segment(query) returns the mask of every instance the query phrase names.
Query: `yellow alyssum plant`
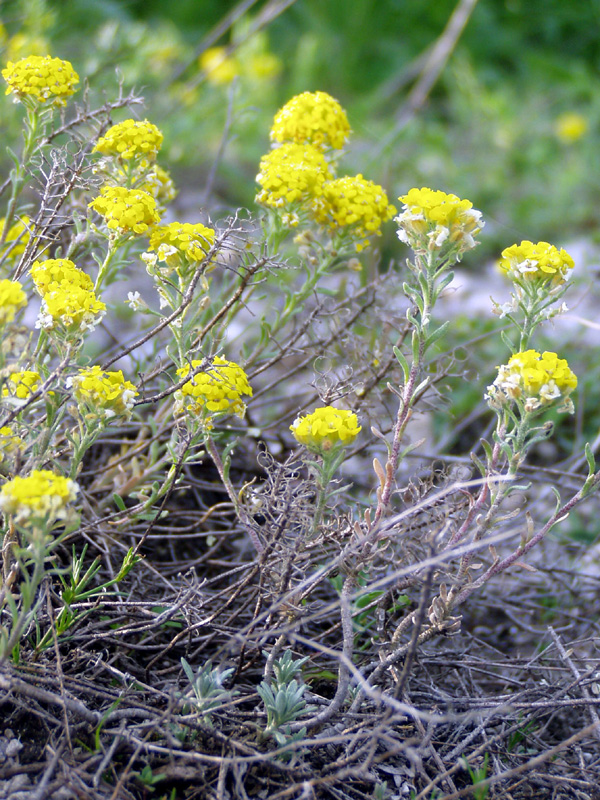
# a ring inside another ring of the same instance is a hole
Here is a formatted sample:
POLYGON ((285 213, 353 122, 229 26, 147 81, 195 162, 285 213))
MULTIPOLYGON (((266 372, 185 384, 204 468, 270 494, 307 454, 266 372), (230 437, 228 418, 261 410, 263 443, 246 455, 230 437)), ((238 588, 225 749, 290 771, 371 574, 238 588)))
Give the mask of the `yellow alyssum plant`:
POLYGON ((78 374, 69 378, 66 384, 72 390, 74 398, 84 419, 88 421, 97 419, 108 420, 117 417, 129 417, 133 408, 135 399, 139 394, 135 385, 124 378, 122 371, 105 371, 96 365, 91 367, 80 369, 78 374))
POLYGON ((398 199, 403 203, 403 209, 396 219, 399 226, 398 233, 399 239, 407 244, 417 253, 438 252, 453 260, 460 258, 463 253, 475 246, 475 237, 483 226, 481 213, 473 208, 473 204, 468 200, 460 199, 455 195, 424 187, 419 189, 414 188, 398 199))
POLYGON ((245 372, 239 365, 222 357, 217 356, 205 369, 199 370, 205 362, 199 360, 194 360, 176 371, 180 379, 186 378, 191 372, 196 371, 192 376, 175 394, 175 413, 185 412, 203 419, 213 417, 217 414, 234 414, 240 417, 244 417, 246 406, 242 399, 246 396, 251 397, 253 392, 245 372))
POLYGON ((140 189, 130 189, 119 186, 102 186, 100 196, 89 203, 89 207, 98 212, 104 219, 108 229, 121 235, 125 235, 130 233, 139 235, 147 232, 149 228, 159 222, 160 218, 154 197, 150 194, 140 189))
POLYGON ((240 66, 235 58, 230 56, 226 47, 220 46, 207 48, 198 58, 198 66, 205 74, 208 81, 218 86, 226 85, 232 82, 240 73, 240 66))
POLYGON ((558 139, 565 144, 570 145, 578 141, 586 135, 590 127, 588 119, 580 113, 574 112, 565 112, 558 117, 555 121, 554 128, 555 133, 558 139))
POLYGON ((361 431, 356 414, 348 409, 338 409, 331 406, 316 408, 312 413, 297 418, 290 428, 294 437, 298 442, 314 452, 323 453, 334 449, 340 445, 346 446, 352 443, 361 431))
POLYGON ((5 258, 16 259, 23 254, 30 238, 29 229, 31 222, 27 215, 21 215, 9 228, 5 233, 5 227, 6 217, 0 218, 0 240, 4 241, 0 248, 0 258, 5 258))
POLYGON ((15 433, 12 427, 8 426, 2 426, 0 429, 0 464, 5 460, 7 455, 11 455, 17 450, 21 449, 25 443, 22 437, 15 433))
POLYGON ((43 261, 35 261, 31 268, 31 275, 35 286, 39 294, 43 297, 52 292, 73 287, 91 292, 94 288, 94 283, 89 275, 77 267, 72 260, 64 258, 58 259, 47 259, 43 261))
POLYGON ((292 98, 276 113, 270 133, 271 140, 276 143, 293 142, 300 144, 309 144, 321 150, 331 149, 338 150, 343 148, 351 132, 346 112, 337 100, 325 92, 304 92, 292 98))
POLYGON ((42 300, 42 304, 36 326, 48 330, 63 329, 67 332, 76 334, 94 329, 100 322, 106 311, 106 304, 97 298, 94 291, 85 289, 79 286, 70 286, 62 284, 56 289, 45 293, 42 300))
POLYGON ((286 143, 262 157, 256 181, 262 187, 256 198, 256 202, 276 209, 312 200, 322 195, 324 183, 332 177, 328 163, 322 153, 310 143, 286 143))
POLYGON ((2 392, 2 397, 13 397, 19 399, 26 399, 32 394, 37 391, 42 382, 42 378, 38 372, 34 370, 26 370, 22 371, 12 371, 5 380, 2 392))
POLYGON ((332 233, 347 234, 357 239, 356 248, 359 252, 370 244, 369 237, 374 235, 381 236, 381 226, 393 217, 397 210, 393 205, 389 204, 387 195, 383 187, 365 179, 360 174, 327 181, 323 184, 322 192, 313 205, 314 218, 319 224, 328 227, 332 233))
POLYGON ((48 56, 38 56, 32 55, 15 62, 9 62, 6 68, 2 70, 2 75, 7 83, 6 94, 15 94, 18 100, 29 98, 43 104, 48 102, 60 105, 64 105, 67 99, 74 93, 79 82, 79 77, 70 62, 48 56))
POLYGON ((150 234, 149 252, 157 252, 158 261, 166 262, 169 267, 176 268, 187 262, 200 262, 204 260, 215 242, 215 230, 200 223, 186 223, 174 222, 164 225, 155 227, 150 234))
POLYGON ((27 295, 23 290, 21 282, 7 279, 0 279, 0 326, 13 321, 17 312, 27 304, 27 295))
POLYGON ((493 312, 502 318, 506 317, 514 324, 519 334, 518 342, 513 342, 508 334, 502 332, 502 338, 513 353, 525 351, 529 348, 531 338, 536 328, 547 320, 551 319, 567 310, 566 304, 556 305, 570 287, 570 276, 574 266, 573 258, 563 249, 558 249, 553 245, 544 241, 536 243, 526 240, 503 249, 499 267, 502 273, 512 281, 514 289, 510 302, 500 304, 494 301, 493 312))
POLYGON ((140 121, 132 119, 128 119, 111 127, 97 142, 93 151, 127 160, 137 158, 144 158, 150 161, 155 160, 163 142, 163 134, 155 125, 147 120, 140 121))
POLYGON ((515 244, 503 250, 499 268, 512 280, 520 283, 527 282, 533 284, 537 287, 548 284, 553 288, 562 285, 567 281, 574 266, 574 262, 571 256, 563 249, 558 250, 555 246, 545 242, 535 243, 525 240, 519 244, 515 244))
POLYGON ((169 172, 162 167, 158 163, 153 163, 145 173, 141 181, 137 187, 150 194, 155 200, 158 212, 161 217, 163 216, 169 203, 173 201, 177 195, 177 190, 169 172))
POLYGON ((498 367, 498 375, 493 384, 488 389, 488 396, 491 404, 502 407, 503 403, 516 401, 524 412, 530 412, 560 403, 557 409, 560 412, 574 413, 574 408, 570 395, 576 389, 578 381, 565 359, 560 359, 556 353, 546 351, 542 354, 534 350, 528 350, 512 355, 507 364, 498 367))
POLYGON ((17 476, 11 480, 5 482, 0 489, 0 510, 5 514, 13 518, 16 523, 25 524, 42 523, 47 526, 56 520, 66 517, 68 505, 76 500, 78 489, 77 483, 70 479, 57 474, 50 470, 35 470, 25 477, 17 476))

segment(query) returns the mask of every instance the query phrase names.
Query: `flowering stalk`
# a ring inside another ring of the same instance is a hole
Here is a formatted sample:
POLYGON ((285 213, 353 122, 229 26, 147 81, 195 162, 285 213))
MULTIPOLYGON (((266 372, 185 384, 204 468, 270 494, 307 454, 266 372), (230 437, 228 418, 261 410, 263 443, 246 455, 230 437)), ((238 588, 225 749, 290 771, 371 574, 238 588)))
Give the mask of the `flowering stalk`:
POLYGON ((204 445, 212 460, 216 468, 237 516, 250 538, 255 549, 259 554, 263 552, 264 548, 256 532, 252 519, 241 505, 239 499, 239 495, 235 490, 229 476, 229 471, 230 461, 228 457, 222 459, 213 439, 208 430, 204 429, 203 436, 204 445))
POLYGON ((11 632, 0 631, 0 665, 15 651, 22 633, 34 617, 39 603, 38 589, 46 573, 45 561, 59 542, 69 531, 69 525, 74 519, 68 505, 76 499, 78 485, 71 480, 47 470, 35 470, 25 477, 18 476, 4 483, 0 491, 0 509, 3 513, 6 523, 3 540, 3 604, 9 604, 13 622, 11 632), (19 578, 19 606, 11 595, 11 585, 19 578), (65 526, 64 532, 55 538, 53 532, 57 523, 65 526))
POLYGON ((533 333, 540 324, 567 310, 565 305, 551 309, 563 296, 569 287, 568 279, 574 263, 570 255, 546 242, 539 242, 535 245, 529 241, 524 241, 519 245, 513 245, 502 252, 502 259, 499 264, 500 268, 513 282, 515 289, 510 302, 503 305, 494 302, 493 311, 499 316, 508 318, 515 326, 520 334, 517 347, 503 331, 500 335, 512 353, 526 351, 529 347, 533 333), (521 321, 516 315, 523 316, 521 321))
POLYGON ((394 485, 395 475, 401 460, 411 447, 402 450, 402 441, 416 400, 427 386, 430 379, 420 380, 424 369, 424 358, 429 348, 442 337, 448 326, 448 321, 437 327, 431 325, 431 317, 435 304, 441 293, 454 278, 448 268, 462 257, 463 253, 476 245, 474 238, 483 225, 480 213, 473 209, 469 201, 439 191, 423 188, 413 190, 399 199, 404 203, 403 210, 396 220, 399 224, 398 237, 411 246, 415 254, 415 262, 407 264, 414 276, 414 283, 404 283, 403 290, 414 306, 407 313, 407 318, 412 327, 412 360, 411 365, 397 347, 394 352, 403 372, 404 384, 401 390, 393 390, 399 400, 399 408, 393 430, 392 444, 388 446, 388 456, 384 471, 376 461, 376 469, 380 482, 377 507, 371 524, 376 524, 388 509, 394 485))
POLYGON ((53 114, 54 106, 64 104, 65 99, 73 94, 79 79, 70 62, 51 57, 30 56, 15 63, 9 62, 1 73, 7 84, 6 94, 15 94, 15 100, 22 102, 26 110, 26 116, 24 128, 24 146, 20 159, 9 148, 9 153, 15 165, 10 175, 12 187, 6 214, 4 228, 0 237, 0 249, 3 245, 14 218, 16 205, 25 183, 29 163, 43 142, 45 130, 53 114))
MULTIPOLYGON (((564 360, 549 352, 542 354, 530 350, 513 356, 506 365, 499 367, 497 379, 488 389, 487 400, 497 416, 493 450, 487 443, 483 443, 487 458, 485 467, 478 458, 472 457, 485 481, 475 506, 481 509, 488 493, 490 497, 489 508, 483 517, 478 517, 472 508, 465 522, 447 544, 450 548, 466 534, 475 519, 476 523, 471 541, 480 541, 496 521, 503 500, 516 489, 514 482, 529 450, 536 444, 547 439, 552 434, 553 422, 536 424, 537 419, 551 406, 559 412, 573 413, 574 409, 570 396, 577 385, 577 379, 564 360), (506 462, 506 470, 502 481, 492 481, 502 454, 506 462)), ((465 583, 469 578, 469 568, 474 557, 473 553, 462 556, 455 583, 449 592, 447 608, 450 609, 460 595, 465 583)))
POLYGON ((311 536, 315 536, 321 524, 328 500, 340 491, 340 487, 331 489, 333 477, 345 458, 344 447, 352 443, 361 430, 356 415, 349 410, 340 410, 330 406, 322 407, 303 417, 298 417, 290 428, 296 440, 310 451, 320 457, 321 462, 310 460, 306 462, 310 472, 314 478, 317 488, 317 499, 311 532, 311 536))

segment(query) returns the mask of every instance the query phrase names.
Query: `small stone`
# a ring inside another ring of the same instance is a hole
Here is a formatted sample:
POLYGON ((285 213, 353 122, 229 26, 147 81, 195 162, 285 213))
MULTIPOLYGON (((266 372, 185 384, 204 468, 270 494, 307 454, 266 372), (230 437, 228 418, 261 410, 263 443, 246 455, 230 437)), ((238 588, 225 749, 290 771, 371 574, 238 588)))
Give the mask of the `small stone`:
POLYGON ((14 758, 24 747, 20 740, 16 738, 12 738, 8 743, 5 749, 5 753, 8 758, 14 758))

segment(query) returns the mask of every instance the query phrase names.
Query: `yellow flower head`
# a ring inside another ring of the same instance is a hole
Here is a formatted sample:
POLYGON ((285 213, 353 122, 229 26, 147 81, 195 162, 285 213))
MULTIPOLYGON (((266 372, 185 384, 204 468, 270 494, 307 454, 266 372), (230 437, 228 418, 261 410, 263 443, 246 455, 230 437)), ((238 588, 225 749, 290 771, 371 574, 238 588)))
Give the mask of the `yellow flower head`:
POLYGON ((38 390, 43 380, 37 371, 25 371, 16 371, 11 373, 6 379, 2 392, 2 397, 11 397, 19 399, 26 399, 38 390))
POLYGON ((206 75, 206 79, 211 83, 215 85, 225 85, 231 83, 239 73, 239 66, 237 60, 229 55, 226 47, 218 46, 206 50, 199 56, 198 63, 199 67, 206 75))
POLYGON ((577 378, 568 365, 567 360, 558 358, 557 354, 552 352, 540 353, 534 350, 527 350, 516 354, 509 359, 508 364, 498 367, 498 375, 492 386, 488 387, 488 398, 493 406, 497 406, 515 400, 521 403, 526 411, 532 411, 561 401, 561 407, 556 410, 573 413, 573 404, 569 396, 577 386, 577 378))
POLYGON ((67 504, 76 500, 78 485, 72 480, 56 474, 49 470, 34 470, 28 477, 17 477, 5 483, 0 490, 0 509, 7 515, 12 515, 17 523, 35 520, 50 523, 58 519, 64 519, 67 515, 67 504))
MULTIPOLYGON (((252 396, 253 392, 245 372, 239 365, 217 356, 209 368, 196 374, 175 393, 176 412, 180 413, 183 409, 194 415, 203 416, 219 413, 237 414, 240 418, 244 416, 246 406, 242 400, 243 396, 252 396)), ((192 370, 201 366, 203 362, 195 359, 191 364, 177 370, 178 379, 185 378, 192 370)))
POLYGON ((32 279, 39 294, 43 297, 49 293, 62 289, 74 287, 88 291, 93 291, 94 285, 90 276, 76 266, 70 259, 48 259, 44 261, 36 261, 32 266, 31 271, 32 279))
POLYGON ((262 189, 255 198, 257 202, 274 208, 314 199, 322 194, 324 182, 332 177, 327 163, 321 152, 312 146, 292 143, 288 143, 271 151, 261 159, 259 173, 256 179, 262 189))
POLYGON ((37 56, 31 55, 14 63, 9 61, 6 68, 1 73, 7 83, 6 94, 15 93, 18 98, 31 97, 44 104, 49 101, 58 105, 64 105, 67 98, 75 92, 79 79, 70 62, 48 56, 37 56))
POLYGON ((474 236, 480 231, 483 225, 480 212, 474 209, 470 201, 460 199, 454 195, 427 188, 413 188, 406 195, 398 198, 404 205, 403 211, 396 219, 399 225, 398 236, 400 240, 408 244, 416 251, 432 251, 443 247, 455 250, 458 256, 475 246, 474 236))
POLYGON ((74 396, 84 415, 90 414, 101 418, 108 419, 118 416, 129 417, 134 404, 135 397, 139 394, 134 384, 124 379, 122 371, 105 372, 98 365, 80 370, 78 375, 68 379, 67 387, 72 388, 74 396))
POLYGON ((360 174, 354 177, 345 177, 324 183, 322 196, 315 202, 314 209, 315 218, 320 224, 325 225, 334 230, 338 228, 346 229, 360 240, 356 246, 359 251, 369 244, 368 236, 380 235, 382 223, 392 218, 397 209, 388 203, 387 195, 383 188, 365 179, 360 174))
POLYGON ((146 120, 142 121, 129 119, 112 126, 96 144, 93 152, 99 152, 105 155, 116 156, 125 159, 130 159, 140 157, 153 161, 159 152, 163 139, 163 133, 154 125, 146 120))
POLYGON ((148 193, 155 199, 159 213, 163 214, 167 205, 178 195, 173 181, 168 171, 156 164, 154 164, 138 188, 148 193))
POLYGON ((257 53, 249 57, 247 64, 247 72, 249 77, 257 81, 265 81, 273 78, 281 72, 282 68, 282 63, 280 59, 272 53, 268 52, 257 53))
MULTIPOLYGON (((29 229, 30 219, 28 216, 24 215, 11 225, 6 236, 5 241, 0 250, 0 259, 7 253, 9 258, 14 259, 22 255, 30 239, 29 229)), ((3 234, 5 225, 6 218, 0 218, 0 236, 3 234)))
POLYGON ((515 244, 502 251, 502 259, 498 265, 512 280, 532 282, 538 284, 550 283, 554 286, 559 286, 565 283, 574 264, 572 257, 563 249, 559 249, 546 242, 540 242, 536 244, 526 240, 519 245, 515 244))
POLYGON ((64 327, 67 331, 77 333, 93 329, 101 320, 106 310, 106 304, 98 300, 93 290, 88 290, 76 285, 61 284, 56 290, 46 293, 43 297, 41 309, 36 323, 36 327, 47 329, 54 329, 60 326, 64 327))
POLYGON ((167 225, 157 227, 151 232, 149 251, 158 251, 158 259, 170 263, 170 259, 177 262, 174 267, 182 260, 188 262, 203 262, 214 243, 216 232, 200 223, 195 224, 174 222, 167 225))
POLYGON ((294 142, 298 144, 310 144, 321 150, 343 148, 351 132, 346 113, 338 101, 325 92, 318 91, 313 93, 305 92, 294 97, 279 110, 275 116, 270 135, 272 142, 294 142))
POLYGON ((27 301, 27 297, 22 288, 22 284, 18 281, 14 281, 7 279, 0 279, 0 325, 12 322, 18 310, 26 305, 27 301))
POLYGON ((0 463, 3 461, 5 456, 10 454, 21 448, 24 444, 23 439, 19 436, 15 434, 11 427, 7 426, 2 426, 0 429, 0 463))
POLYGON ((131 189, 115 186, 103 186, 100 195, 88 205, 103 216, 109 229, 117 231, 121 234, 132 232, 136 234, 143 234, 153 225, 160 221, 154 198, 149 193, 139 189, 131 189))
POLYGON ((361 430, 356 414, 349 410, 340 410, 330 406, 318 408, 312 413, 302 417, 298 417, 290 428, 297 441, 313 451, 320 452, 328 451, 337 446, 344 446, 352 443, 361 430))
POLYGON ((556 119, 554 128, 557 138, 562 142, 566 144, 571 144, 582 138, 587 132, 589 127, 588 122, 585 117, 578 113, 572 112, 568 112, 561 115, 556 119))

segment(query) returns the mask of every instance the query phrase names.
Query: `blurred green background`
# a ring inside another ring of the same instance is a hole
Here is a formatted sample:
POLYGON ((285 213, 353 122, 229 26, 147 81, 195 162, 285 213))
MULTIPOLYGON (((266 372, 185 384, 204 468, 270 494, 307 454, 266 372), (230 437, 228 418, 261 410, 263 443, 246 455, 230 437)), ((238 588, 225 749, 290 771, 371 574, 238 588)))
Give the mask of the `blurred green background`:
POLYGON ((346 108, 354 131, 342 167, 383 183, 393 198, 417 184, 443 189, 471 199, 487 220, 483 249, 490 253, 522 238, 562 240, 582 234, 595 236, 598 201, 600 24, 600 0, 482 0, 463 3, 450 0, 274 0, 182 0, 168 5, 161 0, 5 0, 1 5, 3 60, 38 52, 70 59, 80 75, 89 76, 95 97, 115 96, 117 73, 127 87, 136 86, 146 97, 146 115, 166 133, 162 160, 199 200, 210 198, 215 207, 252 206, 257 161, 268 148, 268 132, 274 112, 296 92, 321 89, 335 96, 346 108), (465 13, 464 31, 447 41, 442 67, 413 116, 406 111, 427 70, 428 60, 454 13, 465 13), (217 174, 210 172, 219 153, 217 174))

